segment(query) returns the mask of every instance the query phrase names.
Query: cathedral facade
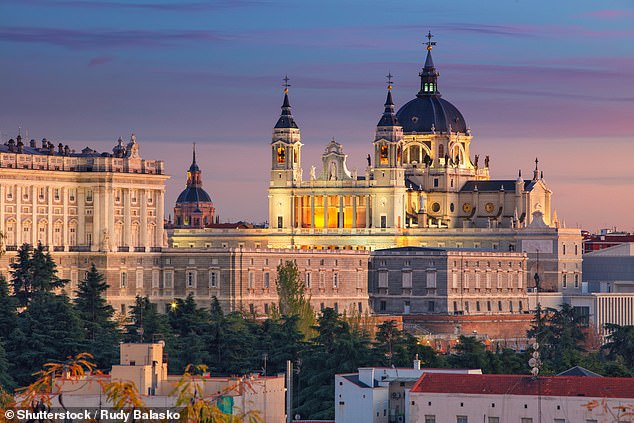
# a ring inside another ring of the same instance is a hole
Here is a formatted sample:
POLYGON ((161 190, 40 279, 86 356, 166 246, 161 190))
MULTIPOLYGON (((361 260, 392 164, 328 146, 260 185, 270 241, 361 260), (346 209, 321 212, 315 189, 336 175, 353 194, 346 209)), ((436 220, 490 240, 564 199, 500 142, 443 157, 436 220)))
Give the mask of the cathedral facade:
POLYGON ((287 87, 284 93, 281 113, 274 127, 270 145, 269 228, 249 231, 221 232, 210 228, 198 231, 170 230, 170 241, 174 247, 238 245, 255 248, 333 249, 372 250, 406 246, 452 248, 480 248, 510 252, 526 252, 529 258, 527 275, 539 273, 541 288, 550 290, 581 291, 581 238, 579 230, 563 228, 552 209, 550 190, 535 159, 535 168, 530 178, 491 179, 489 173, 489 156, 482 158, 472 152, 473 135, 461 112, 440 94, 437 71, 432 58, 433 42, 428 42, 425 62, 420 74, 420 89, 414 98, 396 111, 390 84, 374 138, 367 144, 372 148, 363 172, 348 169, 343 146, 333 139, 326 143, 319 169, 314 165, 304 171, 300 128, 293 115, 287 87))

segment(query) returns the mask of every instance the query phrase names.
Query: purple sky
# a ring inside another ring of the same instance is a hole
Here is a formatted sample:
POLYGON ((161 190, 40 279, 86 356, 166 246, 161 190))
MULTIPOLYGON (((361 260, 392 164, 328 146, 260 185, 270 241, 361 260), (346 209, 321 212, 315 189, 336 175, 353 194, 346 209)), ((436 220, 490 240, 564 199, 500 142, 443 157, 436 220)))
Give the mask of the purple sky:
POLYGON ((281 78, 287 73, 291 79, 291 104, 302 133, 304 169, 319 163, 322 149, 332 136, 344 144, 351 168, 363 168, 385 97, 385 74, 395 74, 393 95, 398 107, 414 97, 418 86, 417 73, 425 58, 421 43, 429 29, 435 34, 434 61, 440 73, 439 87, 442 95, 460 109, 473 132, 472 154, 490 155, 492 178, 515 178, 520 167, 529 176, 536 156, 553 191, 555 209, 567 225, 593 230, 611 226, 634 231, 634 1, 467 1, 437 2, 225 0, 221 1, 95 0, 3 0, 0 4, 0 99, 0 129, 3 142, 17 135, 18 125, 32 138, 67 143, 78 150, 86 146, 110 151, 119 135, 126 139, 135 131, 144 157, 165 160, 170 179, 166 207, 169 211, 184 183, 193 141, 197 143, 205 184, 223 221, 243 219, 259 222, 266 220, 270 137, 282 100, 281 78))

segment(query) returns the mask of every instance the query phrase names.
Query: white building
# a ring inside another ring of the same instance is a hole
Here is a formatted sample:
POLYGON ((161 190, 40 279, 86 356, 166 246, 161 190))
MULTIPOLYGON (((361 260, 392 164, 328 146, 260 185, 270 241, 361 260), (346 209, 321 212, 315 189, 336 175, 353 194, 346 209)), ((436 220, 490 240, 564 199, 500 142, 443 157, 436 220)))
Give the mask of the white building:
POLYGON ((525 375, 438 374, 425 373, 406 395, 408 407, 406 419, 407 423, 508 423, 605 423, 612 422, 625 423, 634 421, 634 378, 619 378, 564 376, 548 376, 536 378, 525 375))
POLYGON ((371 423, 383 423, 404 422, 406 403, 405 394, 424 373, 457 374, 481 374, 481 370, 443 369, 420 369, 420 361, 415 360, 413 368, 387 368, 383 367, 359 368, 357 373, 335 375, 335 423, 353 423, 358 422, 371 423))
MULTIPOLYGON (((63 404, 70 409, 85 409, 94 410, 112 407, 112 403, 107 399, 103 391, 103 383, 116 382, 132 382, 140 394, 140 398, 149 409, 161 410, 168 409, 178 411, 174 389, 181 379, 182 375, 168 375, 168 369, 162 343, 153 344, 121 344, 120 357, 120 364, 113 367, 110 375, 104 376, 88 375, 78 380, 66 379, 55 381, 52 407, 61 408, 60 397, 63 397, 63 404)), ((210 402, 216 401, 223 412, 235 415, 250 412, 257 412, 264 423, 277 423, 285 421, 285 375, 266 377, 255 375, 243 378, 196 376, 189 380, 191 388, 197 389, 198 395, 210 402)))

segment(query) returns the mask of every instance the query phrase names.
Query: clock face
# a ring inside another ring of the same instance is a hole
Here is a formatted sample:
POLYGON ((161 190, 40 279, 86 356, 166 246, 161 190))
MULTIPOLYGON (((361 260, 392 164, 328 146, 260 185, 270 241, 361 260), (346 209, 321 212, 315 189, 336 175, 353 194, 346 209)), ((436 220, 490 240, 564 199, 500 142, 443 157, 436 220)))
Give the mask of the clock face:
POLYGON ((485 208, 485 209, 488 213, 492 213, 494 211, 495 207, 493 203, 489 202, 490 203, 486 203, 485 208))
POLYGON ((462 207, 464 212, 466 213, 470 213, 472 210, 472 205, 469 203, 464 203, 462 207))

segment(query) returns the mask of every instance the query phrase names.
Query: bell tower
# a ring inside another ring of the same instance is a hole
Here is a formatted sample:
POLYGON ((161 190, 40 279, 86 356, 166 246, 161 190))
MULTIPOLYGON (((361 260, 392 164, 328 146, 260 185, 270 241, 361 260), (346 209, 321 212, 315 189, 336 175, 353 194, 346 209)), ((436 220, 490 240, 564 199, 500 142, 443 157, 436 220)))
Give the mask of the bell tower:
POLYGON ((301 144, 300 130, 292 115, 288 94, 289 88, 289 78, 285 75, 284 82, 284 96, 281 114, 273 130, 271 145, 271 176, 269 190, 269 226, 281 230, 293 228, 297 219, 295 205, 297 201, 293 190, 301 186, 302 175, 301 162, 301 144))
POLYGON ((379 121, 376 128, 374 144, 374 162, 375 178, 382 185, 394 185, 389 182, 402 181, 404 177, 403 162, 403 130, 396 116, 391 92, 392 88, 392 74, 387 74, 388 91, 386 101, 384 105, 384 112, 379 121))
POLYGON ((374 147, 374 166, 372 170, 372 178, 375 182, 375 195, 372 196, 371 205, 373 212, 371 220, 372 226, 386 230, 403 227, 405 220, 404 210, 405 178, 403 163, 403 129, 396 116, 391 92, 392 88, 392 75, 388 73, 387 78, 388 90, 383 113, 377 125, 373 143, 374 147))
POLYGON ((284 79, 284 97, 281 114, 274 128, 272 137, 271 148, 271 186, 282 187, 289 187, 298 182, 301 178, 301 152, 300 131, 291 113, 291 108, 288 96, 289 79, 286 75, 284 79))

